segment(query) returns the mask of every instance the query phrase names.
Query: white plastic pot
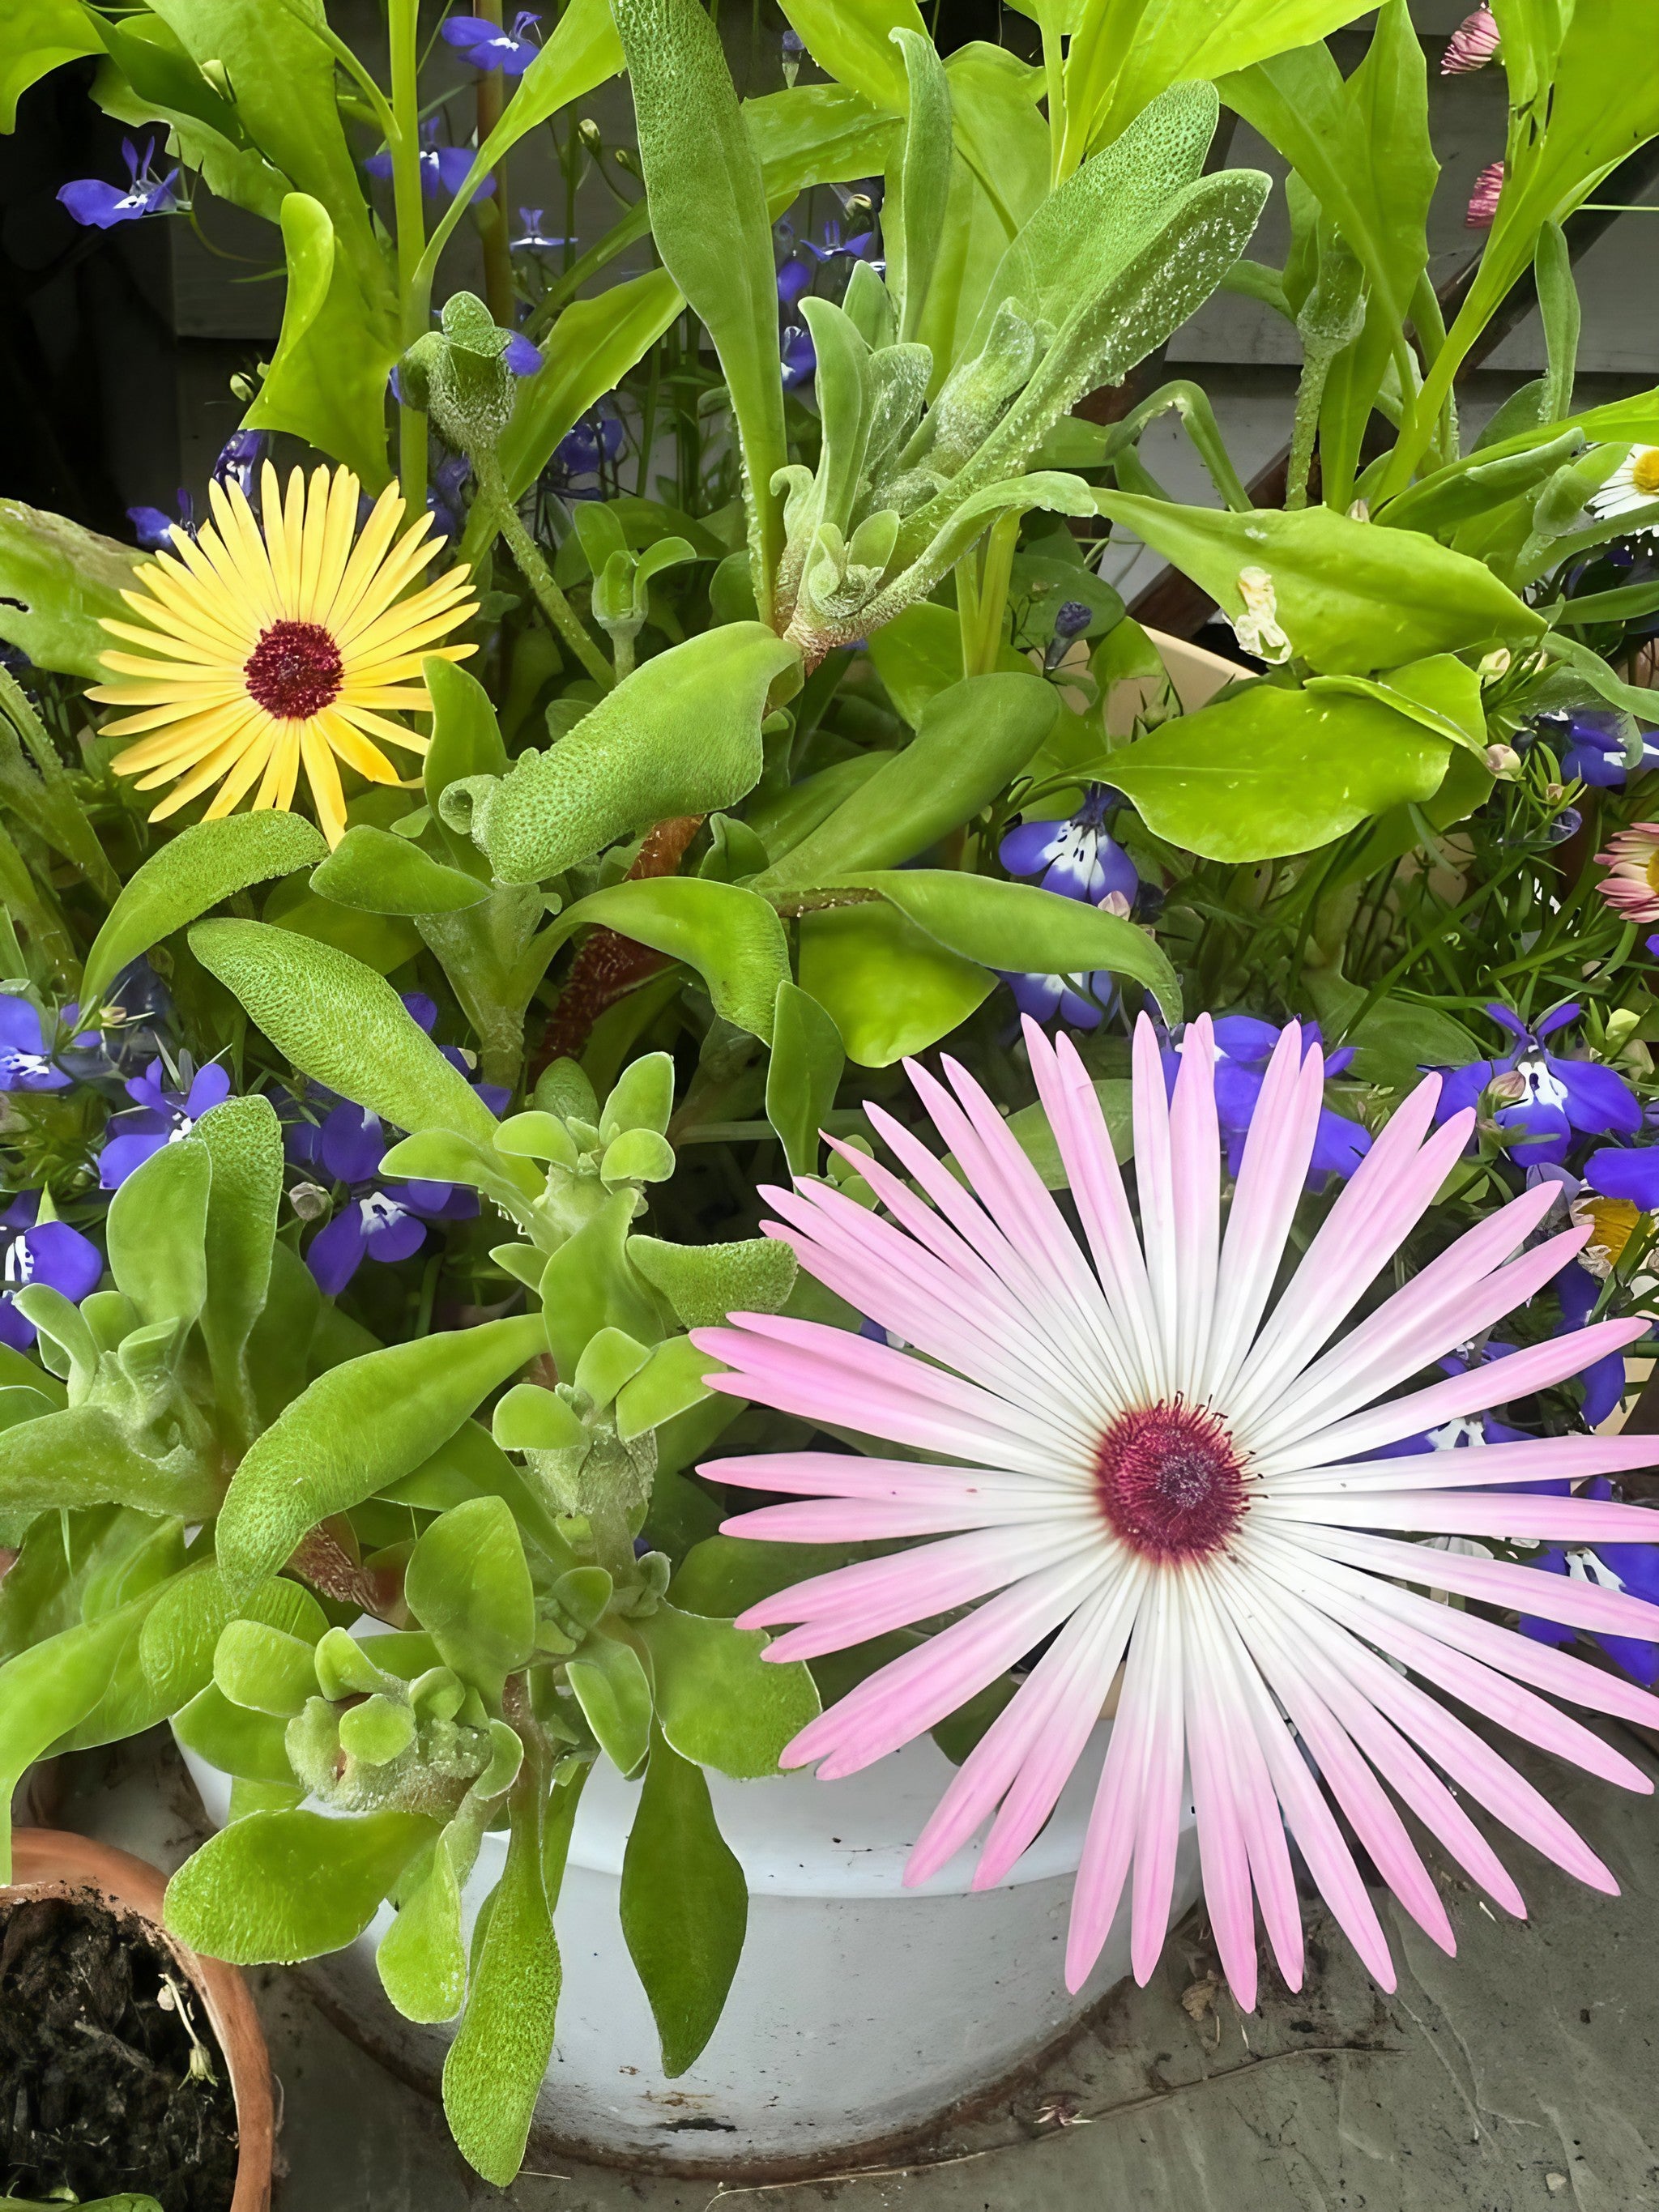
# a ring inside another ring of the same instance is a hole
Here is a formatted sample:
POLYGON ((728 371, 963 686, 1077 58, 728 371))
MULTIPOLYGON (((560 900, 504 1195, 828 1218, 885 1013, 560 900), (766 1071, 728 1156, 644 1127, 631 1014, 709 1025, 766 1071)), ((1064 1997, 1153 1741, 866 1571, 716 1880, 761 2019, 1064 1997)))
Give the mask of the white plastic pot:
MULTIPOLYGON (((1045 1831, 1004 1885, 969 1894, 976 1844, 917 1890, 902 1886, 903 1859, 955 1770, 927 1739, 848 1779, 823 1784, 807 1774, 742 1784, 709 1775, 717 1820, 746 1874, 750 1898, 746 1946, 721 2023, 693 2069, 672 2081, 661 2074, 654 2026, 623 1939, 617 1904, 623 1849, 637 1790, 602 1762, 589 1781, 574 1828, 556 1923, 565 1970, 555 2055, 538 2110, 538 2130, 575 2152, 670 2169, 793 2171, 902 2138, 994 2087, 1058 2039, 1129 1971, 1127 1897, 1090 1983, 1074 1996, 1065 1990, 1063 1965, 1069 1899, 1109 1725, 1103 1724, 1045 1831)), ((361 2040, 404 2075, 435 2087, 447 2032, 404 2021, 380 1990, 373 1950, 391 1916, 385 1912, 362 1940, 309 1969, 361 2040)), ((1173 1917, 1183 1915, 1198 1895, 1195 1835, 1187 1811, 1177 1863, 1173 1917)), ((222 1823, 229 1807, 226 1778, 185 1753, 210 1818, 222 1823)), ((504 1838, 488 1835, 467 1895, 472 1909, 502 1871, 504 1838)))

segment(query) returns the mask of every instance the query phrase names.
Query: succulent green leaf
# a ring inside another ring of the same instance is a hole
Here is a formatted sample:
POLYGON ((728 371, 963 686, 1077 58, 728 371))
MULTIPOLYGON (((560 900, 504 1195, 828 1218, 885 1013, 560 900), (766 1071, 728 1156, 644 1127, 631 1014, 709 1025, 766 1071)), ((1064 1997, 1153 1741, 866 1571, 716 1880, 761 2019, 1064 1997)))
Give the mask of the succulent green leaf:
POLYGON ((318 1690, 313 1643, 252 1619, 228 1621, 222 1633, 213 1657, 213 1680, 221 1692, 233 1705, 285 1718, 298 1715, 318 1690))
POLYGON ((590 1636, 566 1666, 570 1686, 601 1747, 623 1775, 632 1775, 642 1765, 650 1747, 652 1687, 637 1653, 619 1638, 597 1633, 590 1636))
POLYGON ((303 1073, 405 1131, 448 1130, 488 1146, 496 1124, 461 1072, 452 1066, 406 1011, 393 987, 362 963, 328 945, 261 923, 229 920, 198 924, 191 933, 191 947, 201 963, 239 998, 257 1025, 303 1073))
POLYGON ((201 1311, 207 1292, 205 1239, 211 1169, 210 1155, 205 1144, 188 1139, 162 1146, 128 1177, 112 1195, 106 1220, 106 1244, 110 1267, 118 1285, 147 1322, 194 1321, 201 1311))
POLYGON ((775 1312, 782 1310, 795 1280, 798 1267, 791 1247, 779 1240, 763 1237, 702 1246, 684 1245, 636 1235, 629 1243, 629 1255, 641 1274, 665 1296, 684 1328, 719 1326, 732 1310, 775 1312))
POLYGON ((104 1695, 112 1673, 151 1600, 143 1596, 98 1619, 70 1628, 33 1645, 0 1666, 0 1883, 10 1881, 10 1803, 12 1794, 25 1769, 88 1715, 104 1695))
POLYGON ((746 888, 694 877, 626 879, 586 897, 566 911, 543 937, 566 937, 585 924, 599 923, 695 969, 704 981, 716 1012, 741 1029, 769 1042, 777 988, 788 976, 787 944, 773 906, 746 888))
POLYGON ((349 1707, 338 1717, 339 1746, 351 1759, 368 1765, 386 1765, 399 1757, 414 1740, 416 1724, 410 1705, 376 1692, 362 1704, 349 1707))
POLYGON ((1444 738, 1376 699, 1331 692, 1286 691, 1262 684, 1174 720, 1112 757, 1112 775, 1156 835, 1208 857, 1236 862, 1311 850, 1392 806, 1431 798, 1444 777, 1449 747, 1444 738))
POLYGON ((836 1021, 811 994, 791 981, 779 985, 766 1089, 766 1116, 783 1144, 792 1175, 808 1176, 817 1172, 820 1131, 834 1103, 847 1059, 836 1021))
POLYGON ((167 1710, 174 1711, 213 1680, 216 1654, 221 1635, 233 1621, 241 1617, 305 1641, 308 1650, 325 1632, 327 1621, 315 1598, 295 1581, 276 1577, 259 1585, 240 1606, 231 1599, 216 1561, 208 1559, 191 1565, 165 1589, 144 1620, 139 1639, 139 1659, 147 1677, 167 1710))
POLYGON ((619 1328, 641 1341, 653 1341, 662 1331, 655 1304, 633 1267, 628 1247, 635 1194, 626 1188, 616 1194, 551 1255, 542 1279, 543 1319, 560 1376, 571 1376, 589 1340, 604 1327, 619 1328))
POLYGON ((543 1862, 544 1810, 539 1778, 527 1772, 514 1790, 507 1862, 477 1954, 465 2019, 444 2063, 443 2096, 446 2115, 462 2154, 486 2179, 505 2187, 516 2177, 552 2049, 562 1973, 543 1862))
POLYGON ((172 1717, 173 1732, 180 1745, 234 1778, 275 1786, 292 1786, 295 1776, 286 1749, 287 1723, 282 1718, 232 1703, 212 1680, 172 1717))
POLYGON ((675 1172, 676 1157, 672 1147, 665 1137, 649 1128, 635 1128, 623 1133, 606 1147, 600 1162, 601 1179, 611 1188, 625 1182, 657 1182, 668 1181, 675 1172))
POLYGON ((1181 994, 1178 979, 1167 957, 1150 936, 1126 920, 1042 889, 949 871, 907 870, 850 875, 845 882, 876 890, 950 951, 984 966, 1045 974, 1073 974, 1104 969, 1141 983, 1152 992, 1170 1024, 1180 1019, 1181 994))
POLYGON ((364 823, 349 828, 340 842, 314 872, 311 879, 313 890, 334 902, 371 913, 416 915, 461 911, 480 904, 490 896, 489 885, 429 856, 407 839, 364 823))
POLYGON ((141 559, 133 550, 82 527, 67 518, 10 500, 0 500, 0 638, 21 648, 36 665, 97 682, 106 675, 100 657, 113 641, 100 626, 102 618, 130 616, 119 594, 132 586, 141 559))
POLYGON ((343 1948, 362 1931, 413 1856, 434 1834, 434 1824, 424 1816, 388 1809, 343 1820, 303 1810, 253 1814, 220 1832, 189 1858, 167 1883, 164 1924, 191 1948, 237 1964, 294 1963, 343 1948))
POLYGON ((623 1330, 609 1328, 599 1331, 586 1346, 574 1376, 574 1388, 599 1408, 608 1407, 623 1387, 644 1365, 651 1355, 649 1349, 623 1330))
POLYGON ((482 1693, 492 1709, 499 1707, 506 1676, 526 1664, 534 1645, 535 1602, 524 1549, 513 1514, 503 1499, 487 1495, 442 1513, 422 1534, 410 1559, 404 1578, 404 1600, 430 1635, 445 1664, 482 1693))
POLYGON ((710 332, 731 396, 746 474, 756 592, 763 619, 769 617, 771 586, 782 548, 781 510, 772 481, 787 458, 778 353, 776 276, 773 242, 759 155, 744 122, 715 25, 697 0, 612 0, 612 10, 629 65, 641 163, 649 201, 653 238, 665 268, 710 332))
POLYGON ((440 815, 453 830, 471 833, 502 883, 535 883, 560 872, 630 832, 672 817, 705 813, 732 805, 757 783, 763 766, 760 723, 774 683, 799 662, 795 650, 760 623, 745 622, 709 630, 647 660, 594 708, 550 750, 526 752, 504 778, 464 777, 445 789, 440 815))
POLYGON ((320 1375, 256 1441, 235 1472, 218 1520, 216 1541, 228 1585, 240 1594, 281 1566, 308 1529, 333 1513, 347 1510, 418 1467, 453 1436, 487 1395, 547 1346, 545 1330, 539 1315, 495 1321, 467 1330, 423 1338, 363 1355, 320 1375))
POLYGON ((516 1384, 502 1395, 492 1414, 492 1434, 496 1443, 505 1451, 555 1450, 575 1448, 585 1442, 586 1433, 577 1414, 556 1393, 535 1383, 516 1384))
POLYGON ((658 1724, 681 1756, 744 1780, 775 1774, 781 1750, 821 1710, 809 1668, 802 1662, 767 1663, 763 1656, 770 1639, 763 1631, 738 1630, 730 1621, 680 1611, 665 1601, 635 1625, 652 1658, 658 1724))
POLYGON ((974 817, 1006 788, 1048 737, 1057 718, 1060 697, 1053 686, 1029 673, 991 673, 960 680, 935 693, 921 712, 915 736, 750 887, 763 896, 828 882, 854 869, 898 867, 974 817))
POLYGON ((858 904, 806 913, 799 923, 800 986, 825 1010, 836 1026, 848 1058, 859 1066, 880 1068, 924 1049, 958 1027, 994 988, 994 975, 976 962, 963 958, 890 904, 858 904))
POLYGON ((218 1501, 218 1483, 202 1469, 167 1468, 134 1449, 110 1414, 99 1407, 85 1405, 26 1420, 0 1431, 0 1511, 24 1513, 78 1508, 105 1503, 124 1505, 149 1513, 210 1517, 218 1501))
POLYGON ((600 1139, 606 1144, 620 1133, 636 1129, 661 1133, 666 1130, 673 1110, 674 1069, 672 1055, 658 1051, 640 1056, 624 1069, 607 1097, 599 1123, 600 1139))
POLYGON ((204 1227, 206 1297, 198 1318, 219 1395, 228 1413, 240 1406, 246 1442, 257 1425, 244 1358, 247 1340, 265 1304, 270 1286, 276 1225, 283 1193, 284 1162, 280 1126, 269 1099, 252 1096, 227 1099, 204 1116, 194 1131, 212 1166, 204 1227))
POLYGON ((1272 580, 1278 622, 1294 651, 1321 673, 1364 674, 1502 640, 1526 642, 1542 632, 1545 619, 1503 584, 1483 562, 1457 553, 1417 531, 1383 529, 1317 506, 1297 512, 1263 510, 1245 514, 1191 507, 1122 492, 1101 492, 1095 495, 1100 512, 1126 526, 1200 585, 1235 621, 1247 612, 1238 575, 1245 568, 1261 570, 1272 580))
POLYGON ((865 0, 860 7, 848 8, 840 0, 787 0, 784 13, 815 62, 825 73, 860 93, 876 107, 902 117, 907 111, 908 88, 901 54, 891 36, 896 28, 926 37, 925 21, 914 0, 865 0))
POLYGON ((618 1437, 624 1443, 658 1427, 709 1395, 703 1376, 711 1370, 708 1356, 698 1352, 688 1336, 676 1336, 658 1346, 643 1368, 625 1385, 616 1398, 615 1418, 618 1437))
POLYGON ((620 1901, 624 1936, 658 2026, 665 2074, 682 2075, 702 2052, 717 2025, 739 1961, 746 1931, 748 1896, 743 1869, 719 1832, 703 1773, 658 1735, 653 1740, 646 1779, 624 1855, 620 1901))
POLYGON ((132 873, 103 923, 87 957, 82 982, 82 1007, 99 1006, 114 978, 129 963, 236 891, 316 863, 326 855, 327 846, 313 823, 292 812, 240 813, 186 827, 156 850, 132 873))

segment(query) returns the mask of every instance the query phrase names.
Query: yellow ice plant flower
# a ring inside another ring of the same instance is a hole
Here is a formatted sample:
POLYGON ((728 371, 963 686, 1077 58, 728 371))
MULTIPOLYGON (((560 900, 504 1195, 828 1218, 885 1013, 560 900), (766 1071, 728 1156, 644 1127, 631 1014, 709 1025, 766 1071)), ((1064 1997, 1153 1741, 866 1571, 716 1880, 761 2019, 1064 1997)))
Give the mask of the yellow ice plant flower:
POLYGON ((336 758, 373 782, 397 784, 400 774, 374 739, 422 756, 428 742, 378 710, 432 710, 421 666, 428 653, 459 661, 477 647, 439 642, 476 612, 470 570, 459 566, 407 597, 401 596, 433 555, 428 514, 396 538, 405 502, 389 485, 357 533, 360 480, 346 468, 291 473, 285 496, 269 460, 261 483, 262 527, 238 485, 210 485, 214 519, 192 538, 181 528, 122 595, 144 625, 106 618, 101 626, 143 651, 106 651, 101 659, 116 680, 93 689, 92 698, 129 711, 103 725, 107 733, 136 737, 112 764, 144 791, 174 785, 149 818, 166 818, 217 783, 207 817, 225 817, 251 792, 253 810, 289 808, 303 766, 319 825, 331 847, 344 834, 345 806, 336 758))

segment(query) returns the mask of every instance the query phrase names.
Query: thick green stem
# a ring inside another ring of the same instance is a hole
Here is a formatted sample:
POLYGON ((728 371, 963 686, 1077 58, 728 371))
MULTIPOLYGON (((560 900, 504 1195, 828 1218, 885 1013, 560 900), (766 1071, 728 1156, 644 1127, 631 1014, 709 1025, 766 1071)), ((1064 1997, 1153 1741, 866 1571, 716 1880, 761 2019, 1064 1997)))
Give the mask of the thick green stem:
MULTIPOLYGON (((395 131, 388 142, 392 162, 398 288, 402 308, 402 337, 405 348, 424 335, 429 319, 431 274, 423 265, 424 217, 422 187, 418 76, 418 0, 390 0, 388 21, 392 104, 395 131)), ((423 413, 404 403, 399 410, 399 472, 402 492, 410 514, 416 517, 424 510, 427 488, 427 421, 423 413)))
POLYGON ((470 455, 478 484, 480 496, 550 623, 592 678, 606 690, 612 688, 613 673, 594 641, 577 617, 509 496, 496 454, 481 448, 470 455))

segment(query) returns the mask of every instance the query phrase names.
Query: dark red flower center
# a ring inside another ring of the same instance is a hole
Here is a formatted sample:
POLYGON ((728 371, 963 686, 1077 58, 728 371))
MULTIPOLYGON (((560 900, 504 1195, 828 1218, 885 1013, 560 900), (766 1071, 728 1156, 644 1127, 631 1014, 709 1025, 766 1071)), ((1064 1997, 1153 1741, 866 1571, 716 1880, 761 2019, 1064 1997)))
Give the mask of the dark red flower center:
POLYGON ((1226 1430, 1214 1415, 1188 1407, 1176 1401, 1135 1409, 1114 1421, 1098 1447, 1097 1479, 1101 1505, 1115 1534, 1150 1559, 1164 1565, 1203 1559, 1224 1548, 1242 1522, 1247 1502, 1243 1477, 1226 1430))
POLYGON ((243 670, 249 695, 272 716, 283 720, 306 720, 329 706, 339 693, 344 666, 337 643, 327 629, 316 623, 282 619, 265 629, 243 670))

